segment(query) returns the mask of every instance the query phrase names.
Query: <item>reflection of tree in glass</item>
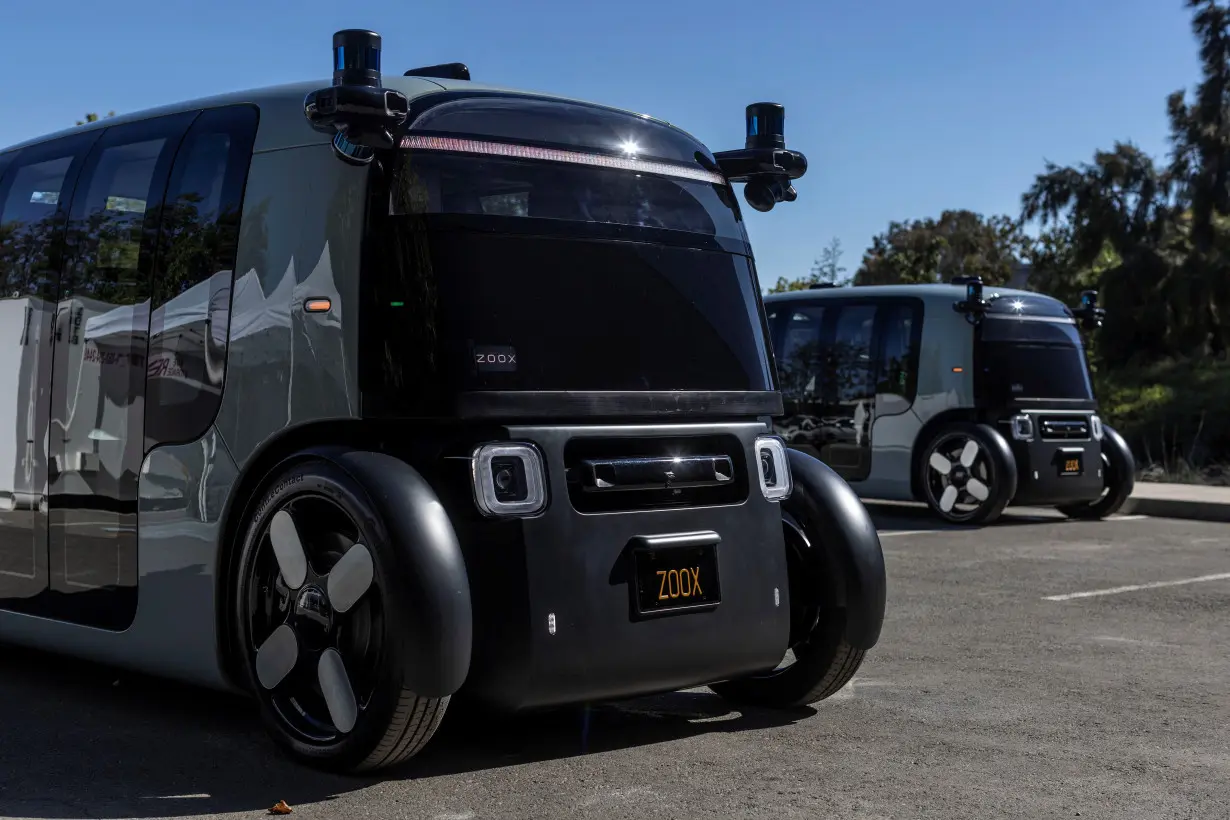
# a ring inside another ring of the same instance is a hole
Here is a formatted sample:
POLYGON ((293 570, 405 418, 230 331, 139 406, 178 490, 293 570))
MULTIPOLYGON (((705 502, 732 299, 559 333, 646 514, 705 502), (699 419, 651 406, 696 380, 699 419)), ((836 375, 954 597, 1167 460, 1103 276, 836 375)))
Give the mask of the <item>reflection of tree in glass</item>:
POLYGON ((200 204, 203 198, 198 192, 185 192, 163 208, 161 262, 155 298, 156 304, 163 304, 219 271, 219 260, 230 260, 236 239, 235 230, 239 220, 237 209, 231 205, 225 206, 218 215, 200 213, 200 204))
POLYGON ((869 392, 870 381, 872 377, 870 363, 870 348, 868 343, 863 341, 837 340, 833 345, 832 352, 834 381, 839 403, 865 397, 869 392))
POLYGON ((838 401, 845 401, 867 395, 872 377, 868 343, 860 341, 837 340, 825 349, 818 341, 802 343, 793 348, 789 356, 779 363, 779 381, 782 391, 793 398, 811 401, 822 400, 826 385, 834 385, 838 401))
POLYGON ((0 293, 7 298, 16 298, 29 295, 38 295, 52 299, 56 278, 55 272, 49 269, 50 261, 62 247, 53 248, 51 243, 57 226, 56 212, 52 212, 32 223, 14 219, 0 226, 0 274, 3 278, 0 293))
POLYGON ((779 382, 782 392, 791 398, 809 400, 815 399, 814 395, 807 395, 809 384, 816 374, 815 392, 819 392, 822 381, 819 374, 823 364, 821 347, 818 340, 797 345, 785 359, 778 363, 779 382))
POLYGON ((108 210, 93 211, 83 222, 74 225, 74 248, 71 279, 67 283, 73 294, 85 296, 110 305, 136 304, 146 298, 146 283, 137 275, 141 240, 145 214, 108 210))

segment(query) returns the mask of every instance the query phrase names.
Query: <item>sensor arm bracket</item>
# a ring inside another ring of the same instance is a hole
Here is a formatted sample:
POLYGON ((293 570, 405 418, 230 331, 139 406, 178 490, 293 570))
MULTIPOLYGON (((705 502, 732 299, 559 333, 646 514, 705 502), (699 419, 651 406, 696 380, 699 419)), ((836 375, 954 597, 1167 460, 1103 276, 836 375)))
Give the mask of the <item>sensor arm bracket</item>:
POLYGON ((806 173, 807 163, 805 155, 795 150, 773 148, 746 148, 715 153, 714 156, 723 175, 731 182, 745 182, 757 178, 766 178, 790 180, 798 179, 806 173))

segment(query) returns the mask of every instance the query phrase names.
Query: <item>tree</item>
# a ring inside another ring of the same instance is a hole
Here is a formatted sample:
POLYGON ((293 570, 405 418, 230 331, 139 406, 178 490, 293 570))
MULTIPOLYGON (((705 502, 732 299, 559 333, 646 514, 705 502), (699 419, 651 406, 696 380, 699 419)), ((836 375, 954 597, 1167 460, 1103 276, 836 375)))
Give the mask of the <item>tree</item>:
POLYGON ((823 283, 836 285, 845 283, 839 276, 846 271, 845 267, 840 265, 840 260, 843 254, 840 239, 834 236, 829 245, 822 250, 820 259, 815 262, 811 272, 817 283, 823 283))
POLYGON ((1050 162, 1022 198, 1022 219, 1039 219, 1042 225, 1066 224, 1069 243, 1066 274, 1056 267, 1052 273, 1052 288, 1074 290, 1074 278, 1079 270, 1095 268, 1109 248, 1118 258, 1118 263, 1100 270, 1095 281, 1085 281, 1106 292, 1107 317, 1101 350, 1110 363, 1121 363, 1133 356, 1157 357, 1173 351, 1176 340, 1168 329, 1207 326, 1207 313, 1191 300, 1178 275, 1189 247, 1173 197, 1174 181, 1169 171, 1158 168, 1152 158, 1131 143, 1118 142, 1112 151, 1097 151, 1092 162, 1076 167, 1060 167, 1050 162), (1180 307, 1184 316, 1170 315, 1156 306, 1180 307))
POLYGON ((988 218, 967 210, 950 210, 942 213, 938 220, 930 218, 908 222, 892 222, 884 233, 874 237, 853 280, 857 285, 946 282, 956 275, 979 275, 989 284, 1005 284, 1022 259, 1028 243, 1017 222, 1006 216, 997 215, 988 218))
MULTIPOLYGON (((87 123, 92 123, 97 121, 101 118, 95 113, 86 113, 84 120, 79 120, 75 122, 78 127, 87 123)), ((105 115, 106 118, 115 117, 116 112, 112 110, 105 115)))
POLYGON ((1197 88, 1195 102, 1188 104, 1183 89, 1172 93, 1167 102, 1171 131, 1171 175, 1179 184, 1178 193, 1182 201, 1192 207, 1192 227, 1197 249, 1205 252, 1213 243, 1213 215, 1230 216, 1230 11, 1222 7, 1214 0, 1186 0, 1187 8, 1195 10, 1191 27, 1199 42, 1203 79, 1197 88))
POLYGON ((847 269, 839 264, 843 253, 839 237, 833 237, 828 246, 823 249, 819 259, 815 260, 809 276, 791 280, 780 276, 774 286, 769 289, 769 293, 804 290, 815 284, 827 283, 837 285, 846 285, 850 283, 850 278, 841 279, 841 275, 847 269))

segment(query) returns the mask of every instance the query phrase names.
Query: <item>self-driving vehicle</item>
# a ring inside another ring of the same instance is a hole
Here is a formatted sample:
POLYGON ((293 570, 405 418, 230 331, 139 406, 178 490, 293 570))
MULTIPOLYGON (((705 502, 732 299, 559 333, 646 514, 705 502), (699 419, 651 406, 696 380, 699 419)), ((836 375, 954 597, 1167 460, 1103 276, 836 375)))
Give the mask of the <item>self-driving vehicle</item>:
POLYGON ((785 411, 776 421, 776 430, 791 446, 816 457, 840 474, 862 498, 924 502, 938 515, 951 523, 991 523, 1010 505, 1053 506, 1072 518, 1097 519, 1116 513, 1134 489, 1135 463, 1125 440, 1099 417, 1080 331, 1099 328, 1105 314, 1094 291, 1086 291, 1075 309, 1040 293, 984 285, 979 277, 959 277, 947 285, 823 286, 765 297, 785 411))
POLYGON ((821 700, 847 683, 881 633, 886 579, 879 540, 860 499, 833 470, 774 435, 771 419, 783 411, 757 275, 734 184, 758 211, 793 199, 807 160, 785 146, 782 105, 749 105, 744 148, 717 153, 666 121, 597 104, 476 84, 460 62, 382 75, 379 35, 349 29, 334 35, 332 86, 318 82, 235 93, 107 119, 0 151, 4 353, 0 376, 0 639, 253 696, 275 744, 299 760, 337 771, 374 770, 412 757, 432 738, 451 699, 514 712, 705 686, 732 700, 785 708, 821 700))

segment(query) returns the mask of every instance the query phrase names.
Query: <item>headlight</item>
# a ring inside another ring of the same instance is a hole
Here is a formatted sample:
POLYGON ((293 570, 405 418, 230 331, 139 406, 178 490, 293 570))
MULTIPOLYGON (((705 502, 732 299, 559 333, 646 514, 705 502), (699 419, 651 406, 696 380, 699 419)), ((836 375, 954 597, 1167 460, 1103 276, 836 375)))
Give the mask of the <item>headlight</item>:
POLYGON ((484 444, 475 450, 471 458, 471 477, 476 505, 484 515, 499 517, 525 517, 539 514, 546 506, 545 468, 539 451, 532 444, 518 443, 484 444))
POLYGON ((1100 441, 1103 437, 1103 427, 1102 422, 1099 416, 1095 414, 1091 418, 1091 422, 1090 427, 1092 438, 1100 441))
POLYGON ((792 491, 792 483, 785 443, 779 436, 763 436, 756 439, 754 449, 758 465, 758 472, 761 490, 766 499, 779 502, 789 497, 792 491))
POLYGON ((1017 440, 1024 441, 1032 441, 1034 436, 1034 426, 1032 417, 1028 415, 1015 415, 1010 420, 1012 437, 1017 440))

